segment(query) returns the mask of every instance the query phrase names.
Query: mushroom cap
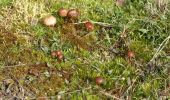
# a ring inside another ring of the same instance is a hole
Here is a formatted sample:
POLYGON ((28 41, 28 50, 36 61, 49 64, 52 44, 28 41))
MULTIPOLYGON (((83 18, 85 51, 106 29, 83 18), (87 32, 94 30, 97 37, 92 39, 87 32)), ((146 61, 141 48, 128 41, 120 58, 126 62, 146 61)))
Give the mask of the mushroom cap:
POLYGON ((54 26, 56 23, 56 18, 53 16, 51 15, 44 18, 44 24, 47 26, 54 26))
POLYGON ((135 57, 135 55, 133 51, 128 51, 128 57, 130 58, 135 57))
POLYGON ((68 13, 68 10, 64 8, 62 8, 58 10, 58 12, 59 16, 64 17, 66 17, 68 13))
POLYGON ((69 9, 67 16, 71 18, 78 18, 79 16, 79 11, 76 9, 71 9, 70 11, 69 9))
POLYGON ((97 85, 103 84, 104 80, 103 78, 98 76, 98 77, 95 78, 95 81, 97 85))
POLYGON ((92 24, 90 21, 86 21, 88 22, 85 22, 85 26, 87 30, 91 31, 95 29, 94 28, 93 22, 92 24))

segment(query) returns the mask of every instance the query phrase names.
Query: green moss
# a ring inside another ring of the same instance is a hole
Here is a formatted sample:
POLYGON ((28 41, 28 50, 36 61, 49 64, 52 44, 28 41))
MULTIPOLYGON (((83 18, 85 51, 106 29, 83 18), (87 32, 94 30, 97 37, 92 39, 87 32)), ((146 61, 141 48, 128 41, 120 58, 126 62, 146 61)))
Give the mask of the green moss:
MULTIPOLYGON (((147 66, 147 64, 153 56, 160 43, 169 35, 170 24, 169 26, 169 12, 165 10, 170 8, 167 7, 162 13, 156 3, 146 0, 127 0, 125 5, 121 7, 116 6, 115 0, 107 0, 107 3, 102 0, 59 0, 57 3, 56 0, 49 0, 48 2, 45 0, 12 0, 0 0, 0 67, 1 65, 0 74, 0 84, 3 88, 5 79, 16 79, 24 87, 25 91, 36 97, 41 96, 54 96, 63 91, 62 98, 83 100, 84 99, 93 99, 97 100, 110 98, 100 93, 100 90, 107 92, 119 98, 126 95, 130 96, 134 99, 156 99, 162 95, 157 95, 159 91, 163 91, 170 80, 168 76, 167 70, 168 68, 163 64, 169 61, 169 53, 170 47, 168 44, 162 51, 156 63, 151 66, 147 66), (81 13, 77 21, 80 22, 87 20, 91 20, 95 22, 111 23, 112 28, 108 28, 101 25, 95 24, 95 29, 93 32, 89 32, 84 28, 84 24, 79 24, 77 25, 68 23, 68 18, 62 18, 57 15, 57 10, 61 8, 69 8, 67 9, 77 8, 81 13), (54 27, 48 27, 42 24, 43 17, 50 14, 55 16, 57 20, 57 25, 54 27), (57 50, 61 50, 64 56, 64 60, 60 63, 57 58, 51 58, 51 52, 57 50), (119 47, 112 48, 117 42, 120 35, 124 30, 127 35, 126 39, 121 38, 123 42, 118 43, 119 47), (101 85, 96 85, 95 80, 96 75, 105 78, 105 83, 101 85), (129 49, 135 53, 135 58, 128 58, 127 53, 129 49), (30 74, 29 69, 36 70, 39 74, 38 76, 30 74), (119 53, 112 53, 111 48, 115 49, 119 53), (93 88, 86 90, 82 90, 85 88, 90 86, 93 88), (147 9, 151 6, 151 5, 153 9, 147 9), (45 62, 47 65, 40 64, 45 62), (155 14, 151 13, 153 10, 155 14), (125 31, 124 28, 128 28, 125 31), (13 67, 11 68, 5 68, 7 67, 13 67)), ((15 87, 19 86, 15 82, 10 87, 15 87)))

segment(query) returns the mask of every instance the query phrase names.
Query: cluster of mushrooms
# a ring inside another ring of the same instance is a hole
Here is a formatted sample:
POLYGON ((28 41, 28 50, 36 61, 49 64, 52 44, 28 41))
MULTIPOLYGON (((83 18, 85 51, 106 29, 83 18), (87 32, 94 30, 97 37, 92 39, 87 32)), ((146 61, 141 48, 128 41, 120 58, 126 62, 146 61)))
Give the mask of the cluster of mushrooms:
MULTIPOLYGON (((78 18, 80 14, 78 10, 76 9, 70 9, 70 10, 63 8, 62 8, 58 10, 58 15, 63 18, 75 19, 79 19, 78 18)), ((48 26, 49 27, 53 27, 55 26, 57 22, 56 17, 52 16, 54 15, 50 15, 46 17, 45 17, 43 21, 44 25, 48 26)), ((62 51, 58 50, 57 51, 53 51, 52 50, 51 55, 53 58, 57 58, 59 61, 60 63, 64 58, 62 51)), ((89 32, 94 30, 94 26, 92 22, 88 21, 87 21, 83 22, 83 23, 85 27, 89 32)), ((101 85, 101 84, 105 83, 105 79, 103 77, 99 76, 95 78, 95 82, 97 85, 101 85)), ((128 51, 128 55, 127 53, 129 59, 134 58, 135 56, 134 52, 130 51, 128 51)), ((119 2, 121 1, 125 1, 123 0, 118 0, 119 2)))
MULTIPOLYGON (((72 19, 78 19, 78 18, 80 14, 78 10, 76 9, 70 9, 70 10, 63 8, 62 8, 58 10, 58 14, 59 16, 64 18, 65 17, 72 19)), ((45 17, 43 22, 44 24, 45 25, 50 27, 54 27, 57 22, 55 17, 52 15, 48 15, 50 16, 45 17)), ((86 21, 84 22, 85 28, 89 31, 93 31, 94 30, 94 26, 92 22, 88 21, 86 21)))
MULTIPOLYGON (((57 13, 60 17, 69 19, 74 20, 78 19, 78 18, 80 14, 80 12, 76 9, 70 9, 60 8, 57 13)), ((56 25, 57 21, 55 16, 51 15, 47 16, 46 16, 43 21, 43 24, 49 27, 54 27, 56 25)), ((51 55, 53 58, 57 58, 59 61, 60 63, 64 58, 64 57, 61 51, 59 50, 57 51, 53 51, 52 50, 51 55)), ((88 21, 85 21, 84 24, 85 27, 89 32, 94 30, 94 26, 92 22, 88 21)))
MULTIPOLYGON (((58 14, 59 16, 64 18, 65 17, 72 19, 78 19, 79 15, 79 11, 75 9, 70 9, 70 10, 63 8, 62 8, 58 10, 58 14)), ((44 25, 48 26, 49 27, 53 27, 55 26, 57 22, 56 17, 52 16, 54 15, 48 15, 50 16, 46 16, 43 21, 44 25)), ((51 55, 53 58, 57 58, 60 63, 64 58, 63 54, 61 50, 55 50, 57 51, 53 51, 52 50, 51 55)), ((89 32, 94 30, 94 26, 92 22, 88 21, 85 21, 84 24, 85 27, 89 32)), ((98 85, 103 84, 105 81, 103 77, 99 76, 95 78, 95 83, 98 85)))

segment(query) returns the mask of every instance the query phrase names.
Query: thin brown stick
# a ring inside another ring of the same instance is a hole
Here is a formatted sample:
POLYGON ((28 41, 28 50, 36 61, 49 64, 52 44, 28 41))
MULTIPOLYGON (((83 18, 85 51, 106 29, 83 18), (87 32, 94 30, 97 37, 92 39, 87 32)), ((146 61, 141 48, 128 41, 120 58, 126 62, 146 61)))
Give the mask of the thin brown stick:
MULTIPOLYGON (((108 27, 112 28, 113 26, 113 24, 112 24, 101 22, 90 21, 94 24, 95 24, 99 25, 103 27, 108 27)), ((86 21, 84 22, 73 23, 73 24, 78 25, 78 24, 82 24, 86 23, 86 21)))
POLYGON ((2 68, 9 68, 20 67, 25 66, 30 64, 17 64, 19 65, 14 65, 6 66, 2 66, 2 68))

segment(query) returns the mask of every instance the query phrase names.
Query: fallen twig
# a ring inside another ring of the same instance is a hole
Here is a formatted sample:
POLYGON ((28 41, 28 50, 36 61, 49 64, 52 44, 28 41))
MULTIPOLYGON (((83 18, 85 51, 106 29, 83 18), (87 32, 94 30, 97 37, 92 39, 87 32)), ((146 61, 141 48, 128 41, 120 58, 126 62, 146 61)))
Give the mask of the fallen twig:
POLYGON ((15 65, 5 66, 0 67, 2 68, 9 68, 20 67, 28 65, 29 64, 17 64, 19 65, 15 65))
POLYGON ((28 64, 24 63, 20 63, 16 65, 11 65, 7 66, 9 65, 0 66, 2 68, 11 68, 20 67, 24 67, 28 66, 26 67, 36 65, 43 64, 43 62, 39 62, 37 63, 26 63, 28 64))
MULTIPOLYGON (((104 27, 108 27, 112 28, 113 26, 113 24, 106 23, 102 22, 100 22, 90 21, 94 24, 96 24, 104 27)), ((85 21, 83 22, 74 23, 72 24, 78 25, 79 24, 83 24, 87 22, 85 21)))
POLYGON ((93 22, 91 23, 97 24, 104 27, 111 27, 109 28, 114 27, 113 24, 106 23, 100 22, 91 21, 93 22))

